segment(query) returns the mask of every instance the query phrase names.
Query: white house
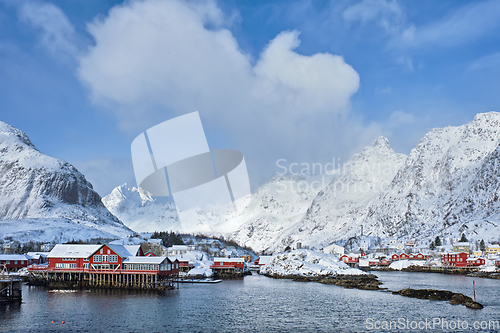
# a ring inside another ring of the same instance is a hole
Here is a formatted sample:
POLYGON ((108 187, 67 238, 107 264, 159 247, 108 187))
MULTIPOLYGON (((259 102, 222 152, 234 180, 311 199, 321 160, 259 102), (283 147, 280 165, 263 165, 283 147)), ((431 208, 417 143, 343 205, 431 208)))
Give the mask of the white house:
POLYGON ((335 254, 340 256, 344 255, 344 248, 336 244, 332 244, 328 246, 323 248, 323 253, 328 254, 335 254))

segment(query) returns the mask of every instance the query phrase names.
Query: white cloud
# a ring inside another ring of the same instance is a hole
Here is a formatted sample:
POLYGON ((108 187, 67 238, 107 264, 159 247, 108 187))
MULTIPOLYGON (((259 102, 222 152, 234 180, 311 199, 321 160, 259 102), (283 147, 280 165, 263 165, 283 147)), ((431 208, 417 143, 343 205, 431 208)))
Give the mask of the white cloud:
POLYGON ((398 127, 403 125, 407 125, 411 124, 415 122, 415 118, 412 114, 408 113, 406 113, 400 110, 395 110, 391 115, 388 120, 387 124, 388 128, 393 128, 398 127))
POLYGON ((414 34, 414 39, 412 45, 418 47, 450 47, 462 45, 488 35, 496 30, 500 27, 500 2, 495 0, 488 1, 475 1, 461 7, 449 15, 440 20, 424 26, 417 28, 414 34))
POLYGON ((500 52, 497 52, 478 59, 477 59, 469 64, 466 69, 468 71, 489 70, 498 70, 500 67, 500 52))
POLYGON ((345 158, 361 145, 367 144, 381 133, 378 125, 367 126, 350 115, 350 98, 359 89, 359 74, 339 56, 323 52, 306 56, 294 51, 300 44, 298 31, 284 31, 269 42, 256 61, 241 50, 231 32, 225 28, 228 20, 214 2, 149 1, 132 2, 113 8, 108 15, 89 24, 88 29, 96 42, 79 61, 78 76, 88 88, 94 102, 106 106, 115 113, 122 129, 132 133, 137 133, 161 121, 193 111, 199 111, 205 127, 214 132, 220 131, 236 145, 232 147, 243 151, 249 162, 249 171, 270 170, 277 158, 318 160, 323 159, 330 161, 332 156, 345 158))
POLYGON ((386 33, 393 35, 394 34, 399 34, 403 29, 406 36, 411 32, 411 27, 405 29, 405 15, 396 0, 364 0, 347 8, 343 13, 343 18, 349 23, 359 21, 364 25, 368 23, 374 22, 384 29, 386 33))
POLYGON ((43 45, 55 56, 60 57, 75 56, 78 51, 74 43, 75 37, 75 31, 73 26, 61 9, 53 4, 35 1, 24 1, 19 3, 19 17, 22 22, 30 25, 41 32, 41 40, 43 45))
POLYGON ((300 44, 297 32, 284 32, 271 41, 259 59, 256 66, 252 67, 250 57, 242 52, 230 31, 223 28, 207 29, 205 25, 222 26, 221 14, 211 1, 200 4, 175 1, 166 2, 153 0, 144 2, 133 2, 128 6, 114 7, 106 19, 89 24, 89 30, 97 43, 80 62, 79 76, 89 86, 94 101, 105 104, 110 103, 120 108, 119 116, 125 128, 144 125, 136 123, 137 109, 141 109, 141 117, 158 107, 164 107, 179 114, 200 108, 204 111, 213 114, 223 113, 230 109, 253 114, 283 113, 292 114, 325 112, 340 113, 345 112, 351 95, 357 91, 359 84, 359 75, 341 57, 328 54, 316 54, 312 56, 302 56, 292 50, 300 44))
POLYGON ((413 61, 410 57, 406 56, 401 56, 397 58, 397 63, 403 67, 406 71, 412 72, 414 69, 413 61))

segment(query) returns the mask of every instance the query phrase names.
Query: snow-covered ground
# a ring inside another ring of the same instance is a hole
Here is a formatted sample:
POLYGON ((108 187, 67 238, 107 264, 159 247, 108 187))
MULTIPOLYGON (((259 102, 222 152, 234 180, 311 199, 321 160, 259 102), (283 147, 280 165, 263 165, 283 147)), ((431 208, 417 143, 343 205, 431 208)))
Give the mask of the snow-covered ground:
POLYGON ((279 276, 283 277, 292 276, 317 277, 335 275, 362 275, 366 273, 358 269, 351 268, 346 264, 339 260, 337 256, 330 254, 326 254, 310 250, 303 249, 279 254, 272 257, 268 263, 260 268, 260 274, 279 276))
POLYGON ((426 262, 425 260, 410 260, 402 259, 404 260, 399 260, 391 263, 389 266, 389 268, 397 270, 401 270, 405 268, 407 268, 411 266, 424 266, 426 262))

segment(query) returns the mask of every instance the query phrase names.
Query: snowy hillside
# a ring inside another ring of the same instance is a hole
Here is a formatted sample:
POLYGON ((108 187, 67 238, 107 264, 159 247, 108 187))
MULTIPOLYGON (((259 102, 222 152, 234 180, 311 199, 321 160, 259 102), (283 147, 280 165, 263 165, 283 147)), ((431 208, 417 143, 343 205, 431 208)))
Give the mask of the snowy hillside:
MULTIPOLYGON (((136 188, 129 188, 126 184, 116 188, 102 200, 107 208, 130 228, 136 231, 153 231, 202 232, 207 235, 226 235, 234 232, 234 239, 245 245, 253 235, 252 228, 259 231, 257 235, 262 249, 275 242, 277 237, 287 228, 300 220, 304 214, 321 187, 306 185, 320 178, 316 177, 294 176, 276 176, 253 193, 250 201, 246 206, 238 208, 235 212, 227 213, 197 210, 193 212, 193 218, 201 227, 196 231, 185 230, 179 221, 175 207, 171 202, 164 203, 143 193, 136 188), (242 229, 242 224, 247 227, 242 229), (210 225, 210 230, 206 227, 210 225)), ((326 183, 332 176, 325 176, 326 183)))
POLYGON ((175 205, 171 202, 162 202, 157 199, 150 196, 135 187, 130 188, 125 184, 116 188, 108 195, 101 200, 108 210, 117 217, 128 227, 137 232, 146 232, 180 230, 180 226, 175 205))
MULTIPOLYGON (((488 216, 498 212, 491 203, 488 214, 487 197, 496 202, 495 197, 491 197, 487 187, 483 187, 485 179, 497 178, 500 170, 494 168, 495 158, 489 161, 488 156, 494 152, 500 141, 500 113, 492 112, 477 115, 472 122, 465 125, 431 130, 411 152, 405 163, 392 182, 386 193, 369 206, 370 214, 366 220, 367 232, 382 236, 410 236, 418 239, 435 237, 435 235, 453 232, 456 238, 460 228, 457 223, 467 221, 474 216, 488 216), (463 204, 469 202, 476 202, 475 206, 469 206, 469 214, 463 204)), ((482 229, 484 226, 482 222, 472 229, 482 229)), ((498 237, 498 229, 494 236, 498 237)), ((468 232, 475 232, 469 228, 468 232)))
MULTIPOLYGON (((393 237, 397 239, 415 238, 426 244, 437 235, 459 237, 463 231, 473 239, 497 240, 500 235, 500 161, 500 113, 492 112, 478 115, 468 124, 431 130, 407 156, 393 152, 386 138, 380 138, 350 159, 342 168, 324 176, 276 176, 259 188, 253 193, 249 204, 230 213, 197 210, 192 218, 199 227, 198 231, 210 235, 223 235, 259 252, 264 251, 270 252, 281 251, 287 246, 295 247, 297 243, 319 249, 334 242, 342 244, 363 233, 362 241, 372 244, 378 240, 393 237)), ((163 204, 123 185, 103 200, 107 207, 130 227, 143 231, 164 230, 184 231, 172 204, 163 204)))
POLYGON ((337 175, 316 197, 300 222, 281 236, 283 245, 291 245, 299 241, 303 245, 319 248, 329 245, 335 241, 344 240, 361 234, 361 227, 369 211, 368 207, 375 198, 386 190, 395 175, 406 159, 405 155, 395 153, 390 146, 388 140, 382 137, 376 140, 359 154, 355 154, 345 165, 341 170, 337 170, 337 175))
POLYGON ((21 237, 21 229, 27 235, 38 230, 43 230, 44 226, 51 230, 61 224, 61 232, 70 229, 75 239, 87 239, 93 237, 125 236, 131 234, 131 230, 127 228, 103 206, 100 197, 81 173, 68 163, 45 155, 38 151, 28 138, 26 134, 5 123, 0 122, 0 221, 0 228, 3 239, 8 236, 21 237), (41 219, 39 226, 36 219, 41 219))

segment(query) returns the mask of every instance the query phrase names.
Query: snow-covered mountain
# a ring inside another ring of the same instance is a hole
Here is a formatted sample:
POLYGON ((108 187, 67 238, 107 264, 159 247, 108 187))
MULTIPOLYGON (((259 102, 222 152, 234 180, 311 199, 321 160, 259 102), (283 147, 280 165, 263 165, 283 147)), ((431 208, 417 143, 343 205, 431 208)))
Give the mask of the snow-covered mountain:
MULTIPOLYGON (((407 236, 419 239, 432 238, 436 235, 453 233, 456 237, 459 232, 473 233, 485 228, 485 219, 499 213, 496 198, 491 196, 490 190, 485 183, 485 179, 497 179, 500 170, 495 168, 496 159, 495 154, 500 141, 500 113, 491 112, 477 115, 470 123, 460 126, 431 130, 410 153, 404 165, 397 174, 386 192, 369 206, 370 213, 365 222, 368 234, 372 233, 382 237, 393 236, 398 237, 407 236), (475 228, 469 229, 461 225, 477 218, 481 220, 475 228)), ((498 237, 499 230, 489 236, 498 237)))
POLYGON ((126 183, 114 189, 109 195, 108 195, 101 200, 109 211, 120 219, 124 224, 133 230, 139 232, 149 232, 171 230, 179 231, 181 227, 175 206, 172 202, 163 202, 156 198, 151 197, 140 189, 134 188, 129 188, 126 183))
MULTIPOLYGON (((252 196, 249 203, 233 212, 225 213, 210 211, 197 210, 193 212, 193 218, 199 222, 201 228, 195 232, 202 232, 208 235, 226 235, 234 233, 241 236, 239 242, 244 242, 253 236, 252 229, 241 231, 240 225, 252 223, 254 228, 259 230, 258 234, 262 244, 272 244, 283 230, 300 220, 315 197, 322 187, 321 181, 325 181, 317 177, 295 176, 276 176, 258 189, 252 196), (318 185, 310 186, 313 181, 319 181, 318 185), (210 225, 214 228, 206 229, 206 225, 210 225)), ((193 232, 185 229, 179 221, 175 207, 172 202, 163 202, 148 195, 135 187, 131 188, 125 184, 116 188, 107 196, 102 199, 105 206, 131 229, 143 232, 162 231, 193 232)), ((325 175, 326 183, 332 176, 325 175)))
MULTIPOLYGON (((362 234, 364 240, 373 241, 390 237, 400 239, 414 238, 426 243, 437 235, 459 237, 462 232, 474 239, 497 240, 500 235, 500 168, 500 113, 492 112, 477 115, 469 124, 430 130, 407 156, 393 152, 386 138, 380 138, 350 159, 343 167, 328 175, 312 176, 276 176, 256 190, 247 206, 229 214, 197 211, 194 217, 202 227, 217 220, 219 228, 211 230, 204 229, 199 231, 209 234, 221 234, 255 250, 272 252, 282 250, 287 246, 299 243, 315 248, 321 248, 334 242, 342 244, 349 240, 362 234)), ((172 204, 165 206, 133 189, 117 188, 103 201, 110 210, 131 227, 139 228, 149 223, 156 227, 148 230, 173 230, 182 231, 172 204)))
POLYGON ((394 152, 387 139, 380 137, 360 153, 353 155, 340 170, 337 170, 335 176, 323 190, 319 192, 301 220, 281 236, 282 244, 275 244, 277 251, 282 246, 286 246, 298 242, 303 245, 319 248, 332 244, 334 241, 345 240, 361 234, 361 229, 369 212, 368 207, 380 194, 385 192, 394 177, 404 163, 406 156, 394 152))
POLYGON ((3 122, 0 122, 0 228, 3 238, 8 237, 26 240, 26 236, 36 234, 44 236, 39 239, 34 238, 30 240, 49 241, 55 235, 62 241, 61 233, 69 238, 67 240, 75 239, 123 237, 133 232, 126 227, 104 207, 98 194, 93 190, 92 186, 78 170, 68 163, 45 155, 36 149, 25 133, 3 122))

